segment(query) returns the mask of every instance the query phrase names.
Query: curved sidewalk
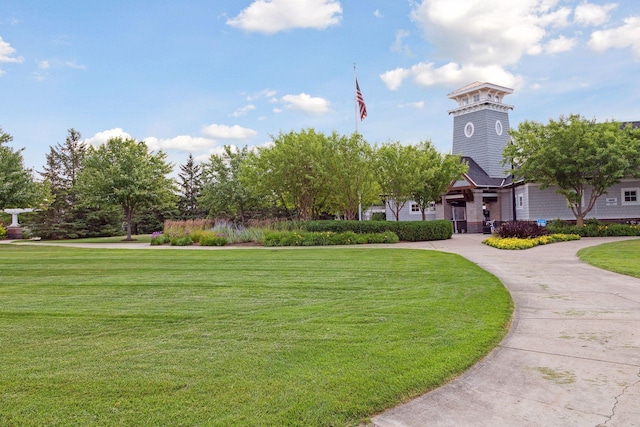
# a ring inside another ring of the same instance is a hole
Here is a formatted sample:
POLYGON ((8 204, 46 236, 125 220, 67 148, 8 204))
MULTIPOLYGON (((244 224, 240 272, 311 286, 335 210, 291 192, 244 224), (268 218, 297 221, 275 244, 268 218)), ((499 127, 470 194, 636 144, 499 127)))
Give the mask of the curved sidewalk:
POLYGON ((622 238, 588 238, 577 241, 558 243, 520 251, 498 250, 481 244, 482 235, 455 235, 452 240, 405 245, 413 248, 434 249, 460 254, 500 278, 510 292, 516 307, 510 331, 501 344, 484 359, 460 377, 448 384, 407 403, 387 411, 373 418, 373 425, 378 427, 459 426, 640 426, 640 280, 602 270, 583 263, 575 256, 579 249, 622 238))

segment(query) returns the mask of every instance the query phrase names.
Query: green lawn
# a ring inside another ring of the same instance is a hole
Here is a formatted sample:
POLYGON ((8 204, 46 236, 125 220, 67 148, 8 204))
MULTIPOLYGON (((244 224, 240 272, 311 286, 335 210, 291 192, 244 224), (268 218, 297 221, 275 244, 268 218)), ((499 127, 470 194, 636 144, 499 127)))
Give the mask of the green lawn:
POLYGON ((61 240, 47 240, 46 243, 130 243, 151 243, 151 237, 150 233, 145 235, 133 235, 131 241, 127 241, 125 236, 100 237, 88 238, 73 239, 61 240))
POLYGON ((512 310, 511 298, 498 279, 457 255, 429 251, 355 248, 215 251, 82 249, 59 247, 0 245, 0 425, 89 425, 328 426, 356 425, 374 414, 442 384, 464 371, 494 347, 506 333, 512 310))
POLYGON ((581 260, 600 268, 615 272, 640 278, 640 239, 634 239, 600 245, 581 249, 578 253, 578 256, 581 260))

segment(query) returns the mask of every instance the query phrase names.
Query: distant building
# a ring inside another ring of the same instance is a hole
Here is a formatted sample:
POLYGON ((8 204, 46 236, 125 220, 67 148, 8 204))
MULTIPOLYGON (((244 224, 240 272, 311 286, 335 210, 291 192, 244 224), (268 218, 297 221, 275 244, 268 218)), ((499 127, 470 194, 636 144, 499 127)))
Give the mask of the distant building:
MULTIPOLYGON (((463 160, 469 164, 469 170, 461 179, 451 184, 448 193, 435 203, 426 219, 451 219, 456 233, 482 233, 488 221, 555 219, 576 220, 564 197, 556 192, 553 186, 541 191, 537 183, 513 182, 511 176, 505 173, 510 165, 503 165, 502 151, 510 139, 509 134, 510 126, 508 112, 515 107, 503 102, 504 97, 513 93, 512 89, 489 83, 475 82, 448 94, 449 98, 457 102, 458 106, 448 112, 453 116, 453 138, 452 153, 461 155, 463 160)), ((629 178, 611 187, 606 195, 599 198, 594 208, 586 217, 612 221, 640 221, 640 180, 629 178)), ((409 201, 400 213, 400 220, 421 220, 420 212, 415 203, 409 201)), ((388 206, 386 218, 394 218, 388 206)), ((633 122, 634 127, 640 127, 640 122, 633 122)))

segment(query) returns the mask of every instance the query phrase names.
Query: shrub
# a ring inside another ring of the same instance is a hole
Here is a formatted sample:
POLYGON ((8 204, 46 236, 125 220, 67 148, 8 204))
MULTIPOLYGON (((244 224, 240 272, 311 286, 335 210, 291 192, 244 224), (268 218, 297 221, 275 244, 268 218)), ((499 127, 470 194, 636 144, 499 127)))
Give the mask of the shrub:
POLYGON ((193 240, 191 239, 190 235, 184 235, 184 236, 172 238, 170 242, 171 246, 189 246, 193 244, 193 240))
POLYGON ((3 227, 0 223, 0 239, 5 239, 7 235, 7 231, 5 227, 3 227))
POLYGON ((322 232, 290 231, 278 231, 265 234, 263 246, 313 246, 336 245, 369 244, 367 243, 396 243, 399 241, 398 236, 391 232, 358 234, 352 231, 348 231, 340 233, 336 233, 328 231, 322 232))
POLYGON ((153 232, 151 236, 151 245, 162 245, 170 242, 170 240, 169 236, 164 234, 160 232, 153 232))
POLYGON ((227 244, 227 240, 224 236, 211 232, 203 232, 199 240, 199 244, 202 246, 224 246, 227 244))
POLYGON ((571 225, 564 221, 558 220, 551 221, 547 227, 549 231, 553 233, 574 234, 584 237, 610 237, 633 236, 640 236, 640 225, 612 223, 603 223, 596 220, 588 219, 582 227, 575 225, 571 225))
POLYGON ((502 238, 518 238, 522 239, 533 238, 543 236, 550 234, 549 229, 539 226, 536 222, 518 221, 503 222, 503 224, 495 230, 496 235, 502 238))
POLYGON ((443 240, 451 238, 453 231, 453 227, 451 221, 446 220, 394 222, 386 221, 341 221, 327 220, 325 221, 307 221, 299 223, 302 230, 313 232, 324 232, 328 231, 338 233, 350 231, 359 234, 393 232, 398 236, 399 240, 408 241, 418 241, 443 240))

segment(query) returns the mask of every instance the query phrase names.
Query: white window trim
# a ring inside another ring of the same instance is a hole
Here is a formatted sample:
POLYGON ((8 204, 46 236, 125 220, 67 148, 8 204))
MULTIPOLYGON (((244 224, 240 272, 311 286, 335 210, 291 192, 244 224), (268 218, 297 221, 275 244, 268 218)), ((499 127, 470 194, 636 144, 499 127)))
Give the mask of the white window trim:
POLYGON ((467 138, 469 138, 473 136, 474 132, 474 125, 472 122, 468 122, 465 126, 464 129, 464 133, 467 138))
POLYGON ((520 210, 524 209, 524 195, 522 194, 516 194, 516 209, 520 210))
POLYGON ((412 215, 420 215, 421 213, 420 209, 418 204, 412 201, 409 207, 409 213, 412 215), (414 207, 416 207, 416 210, 414 210, 414 207))
POLYGON ((622 188, 621 191, 621 205, 624 206, 636 205, 640 205, 640 188, 635 187, 637 188, 622 188), (635 192, 636 197, 636 201, 625 201, 625 192, 635 192))

